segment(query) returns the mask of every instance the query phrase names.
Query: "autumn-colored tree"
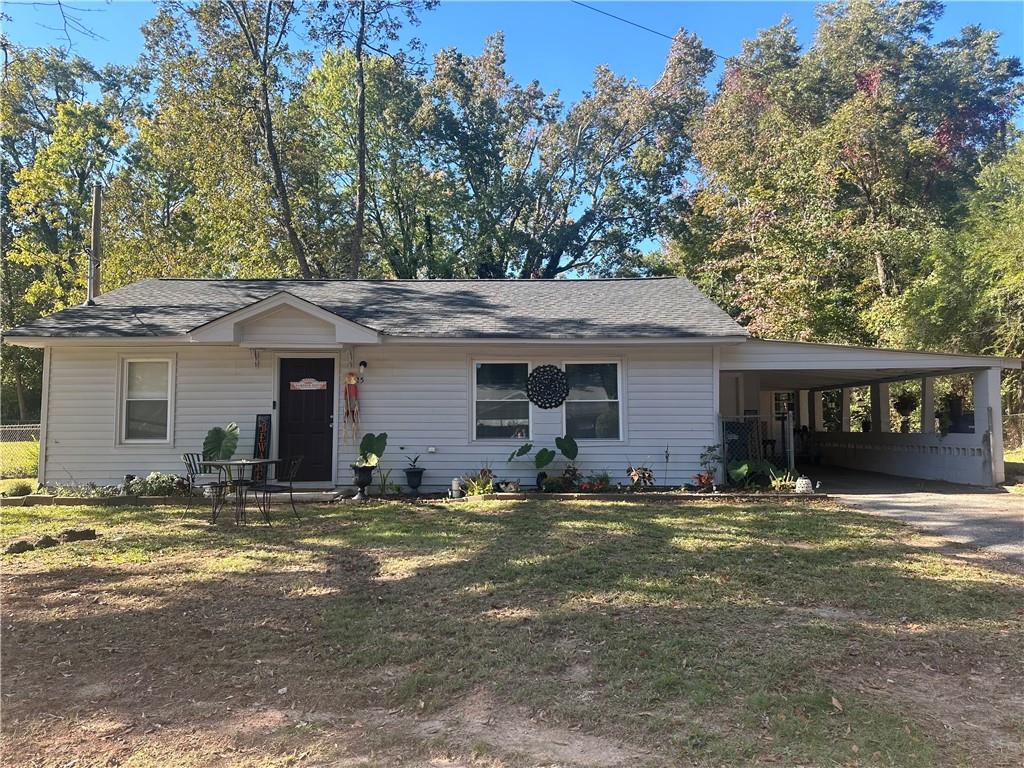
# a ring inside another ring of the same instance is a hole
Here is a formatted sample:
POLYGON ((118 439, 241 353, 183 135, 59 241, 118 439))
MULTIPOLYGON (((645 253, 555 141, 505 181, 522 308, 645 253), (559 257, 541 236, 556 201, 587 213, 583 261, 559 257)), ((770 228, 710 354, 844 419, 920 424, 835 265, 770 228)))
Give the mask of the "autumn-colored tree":
POLYGON ((996 35, 968 26, 956 39, 932 41, 933 23, 942 10, 937 2, 862 1, 821 5, 815 42, 803 51, 788 20, 761 33, 727 63, 719 89, 693 142, 703 171, 690 211, 677 221, 669 258, 757 333, 767 336, 889 344, 900 331, 891 321, 901 296, 919 279, 930 254, 943 248, 965 213, 980 162, 1003 155, 1021 97, 1019 60, 998 55, 996 35))

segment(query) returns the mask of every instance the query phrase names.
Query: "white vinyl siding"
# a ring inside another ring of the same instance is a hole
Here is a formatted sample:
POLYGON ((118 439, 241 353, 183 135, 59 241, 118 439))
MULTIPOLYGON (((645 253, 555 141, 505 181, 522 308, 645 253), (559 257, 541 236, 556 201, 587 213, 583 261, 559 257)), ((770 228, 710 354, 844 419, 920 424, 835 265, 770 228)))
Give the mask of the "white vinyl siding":
POLYGON ((238 456, 252 456, 256 413, 273 413, 273 368, 264 361, 261 368, 254 368, 252 352, 234 347, 164 347, 127 352, 124 347, 51 347, 47 413, 45 482, 53 484, 121 483, 125 474, 144 476, 152 471, 182 474, 181 453, 201 451, 203 439, 210 427, 237 422, 241 429, 238 456), (122 443, 119 439, 119 370, 122 358, 164 357, 174 354, 174 406, 172 410, 172 441, 160 443, 122 443))
POLYGON ((240 341, 250 345, 260 344, 269 346, 286 348, 290 346, 307 347, 313 344, 334 345, 336 333, 334 326, 294 307, 283 306, 259 316, 242 321, 236 329, 240 341))
MULTIPOLYGON (((660 485, 663 481, 665 448, 669 447, 668 482, 687 483, 699 469, 699 453, 716 439, 712 347, 703 345, 597 346, 506 345, 498 352, 493 345, 380 344, 355 347, 351 360, 369 363, 360 387, 361 432, 388 432, 390 441, 381 466, 394 470, 391 481, 401 483, 407 456, 421 455, 425 491, 449 487, 451 479, 489 464, 500 479, 515 479, 532 488, 537 474, 528 457, 507 464, 511 440, 473 440, 474 401, 473 362, 489 360, 528 361, 531 368, 547 363, 561 367, 568 360, 618 360, 620 366, 621 440, 583 441, 577 463, 585 473, 607 470, 616 482, 626 482, 624 471, 628 461, 649 463, 660 485)), ((51 348, 45 478, 47 483, 119 483, 125 474, 144 475, 152 471, 182 472, 180 453, 199 451, 206 433, 212 426, 237 422, 241 430, 238 456, 252 456, 256 414, 271 413, 277 427, 274 354, 260 354, 258 368, 252 351, 232 346, 175 346, 134 351, 121 347, 82 347, 51 348), (175 401, 172 444, 117 444, 116 397, 120 353, 136 357, 175 355, 175 401)), ((543 410, 530 405, 532 444, 551 448, 555 437, 564 434, 563 409, 543 410)), ((345 439, 338 427, 337 482, 348 486, 359 440, 345 439)), ((343 350, 341 375, 352 369, 343 350)))

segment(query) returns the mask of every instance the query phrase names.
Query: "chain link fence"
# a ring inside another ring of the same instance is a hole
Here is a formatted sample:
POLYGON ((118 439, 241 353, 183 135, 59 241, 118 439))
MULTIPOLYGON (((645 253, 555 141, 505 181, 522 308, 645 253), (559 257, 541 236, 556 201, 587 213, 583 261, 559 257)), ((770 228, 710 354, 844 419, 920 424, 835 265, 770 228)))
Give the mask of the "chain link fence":
POLYGON ((39 454, 39 444, 40 424, 28 424, 26 425, 0 425, 0 479, 29 477, 34 478, 37 474, 39 454))
POLYGON ((1004 420, 1003 430, 1004 446, 1006 450, 1011 450, 1024 449, 1024 413, 1005 415, 1004 420))

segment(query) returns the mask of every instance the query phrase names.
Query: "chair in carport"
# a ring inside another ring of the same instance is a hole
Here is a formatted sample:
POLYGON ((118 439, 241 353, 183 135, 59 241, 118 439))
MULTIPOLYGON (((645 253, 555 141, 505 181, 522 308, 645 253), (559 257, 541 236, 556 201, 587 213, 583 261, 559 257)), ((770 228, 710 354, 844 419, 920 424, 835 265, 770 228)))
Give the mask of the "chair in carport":
POLYGON ((265 472, 255 478, 252 484, 247 487, 247 492, 253 492, 258 507, 268 525, 270 525, 270 502, 273 495, 278 494, 288 493, 291 506, 294 515, 297 520, 301 519, 297 511, 294 500, 294 482, 303 461, 304 456, 300 455, 279 460, 276 464, 277 468, 276 476, 273 483, 266 478, 265 472))

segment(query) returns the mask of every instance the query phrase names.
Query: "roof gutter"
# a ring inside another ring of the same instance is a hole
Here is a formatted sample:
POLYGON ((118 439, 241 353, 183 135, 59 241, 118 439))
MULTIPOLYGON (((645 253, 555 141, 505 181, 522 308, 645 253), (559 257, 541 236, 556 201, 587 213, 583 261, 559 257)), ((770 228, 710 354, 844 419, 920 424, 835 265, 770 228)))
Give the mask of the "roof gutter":
MULTIPOLYGON (((504 337, 403 337, 382 335, 379 340, 390 345, 475 345, 479 344, 496 345, 617 345, 622 346, 739 344, 747 341, 749 337, 741 335, 714 337, 612 337, 590 338, 558 338, 554 339, 531 337, 514 338, 504 337)), ((4 343, 25 347, 36 348, 59 346, 143 346, 188 345, 240 347, 246 345, 235 342, 218 341, 208 342, 195 340, 189 335, 177 336, 124 336, 7 336, 2 339, 4 343)), ((338 348, 353 344, 338 344, 338 348)))

